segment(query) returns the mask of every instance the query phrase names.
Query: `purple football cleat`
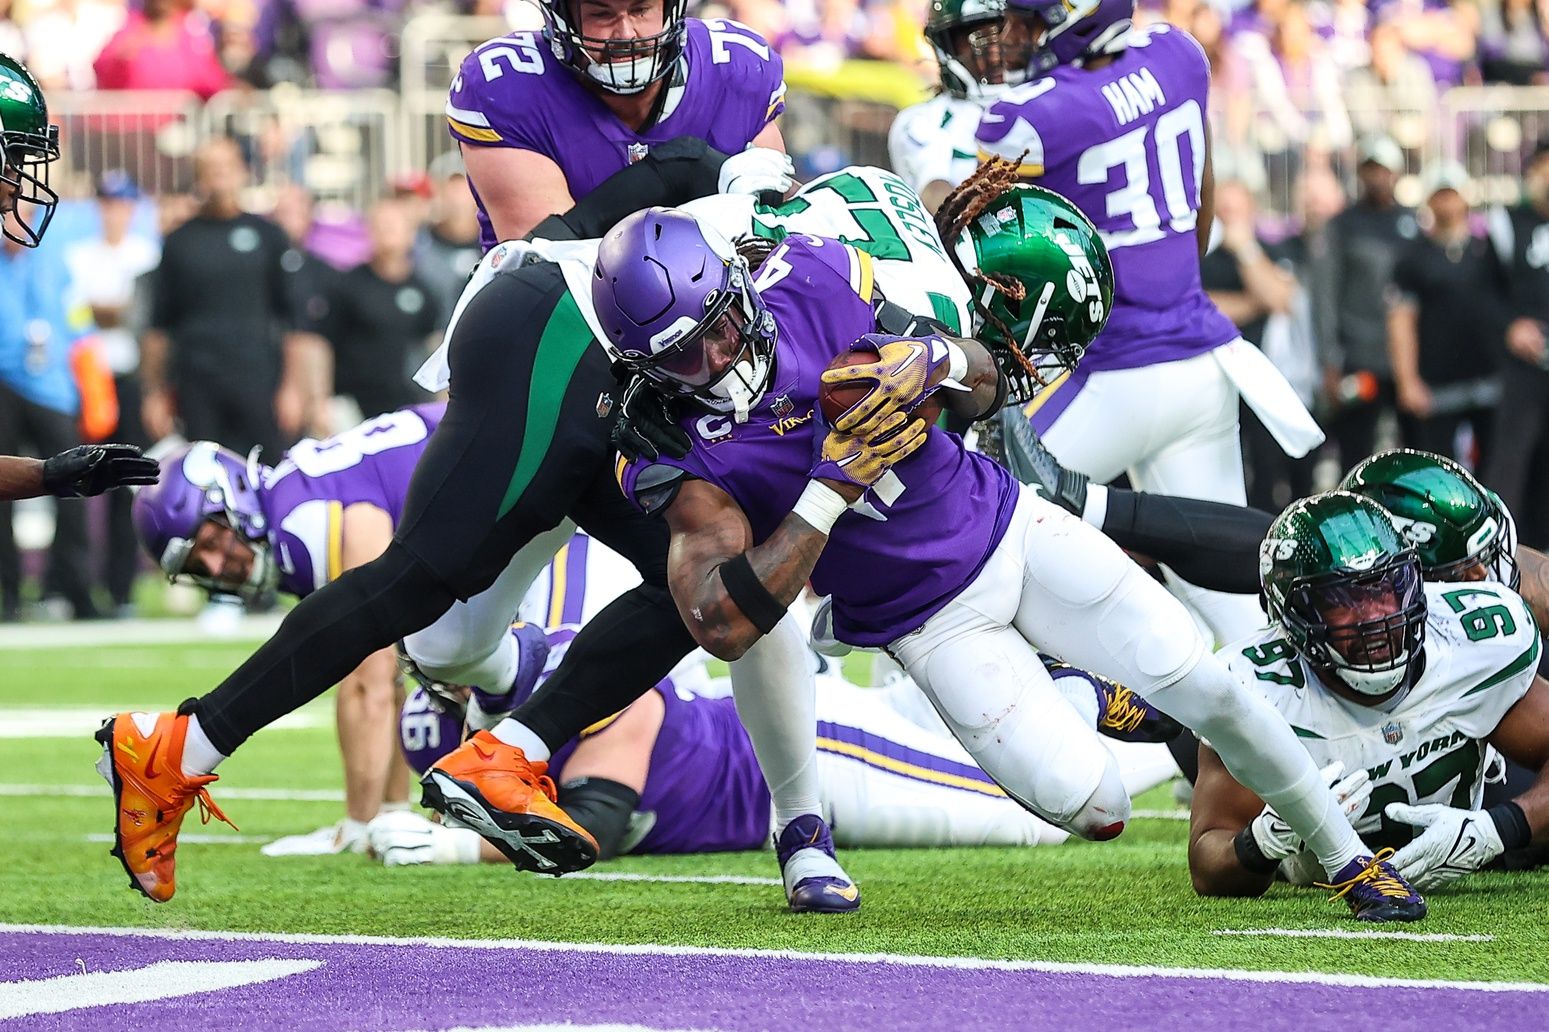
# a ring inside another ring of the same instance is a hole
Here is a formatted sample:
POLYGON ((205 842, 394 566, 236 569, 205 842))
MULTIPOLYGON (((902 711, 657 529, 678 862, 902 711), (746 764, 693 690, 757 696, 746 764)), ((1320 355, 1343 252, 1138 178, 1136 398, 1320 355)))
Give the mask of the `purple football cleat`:
POLYGON ((1374 856, 1361 856, 1351 861, 1335 875, 1331 883, 1318 883, 1319 887, 1337 890, 1332 899, 1344 898, 1357 920, 1370 922, 1417 921, 1426 916, 1427 906, 1424 900, 1387 861, 1394 855, 1394 849, 1382 849, 1374 856))
POLYGON ((798 913, 844 913, 858 910, 861 902, 859 889, 837 863, 832 837, 826 823, 817 815, 809 814, 798 817, 788 824, 775 841, 790 909, 798 913))
POLYGON ((1044 664, 1052 679, 1078 678, 1087 681, 1096 696, 1099 716, 1096 730, 1108 737, 1127 742, 1162 743, 1170 741, 1183 733, 1184 727, 1129 688, 1090 672, 1044 657, 1044 664))

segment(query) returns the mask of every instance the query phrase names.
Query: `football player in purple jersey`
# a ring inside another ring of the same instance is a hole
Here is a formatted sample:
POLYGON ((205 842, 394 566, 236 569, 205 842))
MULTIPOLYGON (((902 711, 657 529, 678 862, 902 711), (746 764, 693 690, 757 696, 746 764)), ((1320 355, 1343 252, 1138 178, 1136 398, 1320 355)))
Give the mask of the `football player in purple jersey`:
MULTIPOLYGON (((1185 31, 1165 25, 1132 31, 1133 0, 1009 0, 1001 40, 1010 80, 1024 80, 987 109, 977 132, 980 151, 1021 162, 1021 176, 1064 195, 1094 219, 1115 268, 1113 315, 1076 370, 1025 407, 1032 424, 1061 462, 1103 484, 1126 471, 1137 489, 1242 505, 1245 499, 1238 426, 1239 395, 1251 405, 1288 453, 1303 456, 1324 437, 1285 380, 1215 307, 1201 288, 1199 266, 1212 223, 1212 182, 1207 107, 1209 67, 1202 49, 1185 31)), ((1205 591, 1168 572, 1169 586, 1198 612, 1221 642, 1233 640, 1261 627, 1265 619, 1254 598, 1205 591)))
POLYGON ((722 171, 721 192, 785 191, 791 184, 791 167, 776 120, 784 107, 783 64, 769 44, 745 25, 722 19, 685 18, 685 0, 540 0, 545 23, 541 32, 514 32, 486 43, 469 54, 452 83, 446 110, 451 135, 460 145, 479 212, 482 247, 525 236, 549 215, 566 211, 610 176, 675 137, 695 136, 731 157, 722 171))
POLYGON ((734 658, 777 625, 806 583, 832 597, 834 636, 848 645, 884 647, 904 666, 981 768, 1023 806, 1079 836, 1104 840, 1121 833, 1131 805, 1114 761, 1096 736, 1097 704, 1064 692, 1044 671, 1037 650, 1127 684, 1214 743, 1231 769, 1300 831, 1359 919, 1418 920, 1426 909, 1417 895, 1396 903, 1387 888, 1402 882, 1370 855, 1284 719, 1260 698, 1254 698, 1210 652, 1188 613, 1104 537, 947 433, 908 414, 932 394, 965 418, 982 418, 997 409, 1005 389, 992 357, 977 341, 935 335, 902 339, 873 334, 871 259, 847 244, 816 237, 789 238, 762 259, 757 275, 731 244, 680 211, 652 209, 627 217, 602 240, 591 291, 606 344, 628 367, 687 402, 681 426, 699 441, 687 457, 621 464, 621 486, 642 509, 664 513, 672 538, 667 579, 687 628, 712 655, 734 658), (827 426, 818 407, 822 383, 871 382, 870 390, 827 426), (877 351, 874 362, 827 370, 836 351, 851 345, 877 351))
MULTIPOLYGON (((210 442, 194 442, 164 456, 161 484, 138 492, 131 511, 141 544, 170 579, 191 582, 211 592, 254 598, 276 591, 304 598, 350 569, 377 558, 386 549, 401 518, 411 475, 446 407, 438 402, 383 414, 329 439, 300 441, 271 468, 210 442)), ((338 853, 365 849, 364 828, 384 804, 404 806, 408 797, 408 774, 389 744, 396 708, 396 661, 391 647, 375 651, 339 683, 335 716, 344 768, 346 816, 337 824, 265 846, 270 855, 338 853)))

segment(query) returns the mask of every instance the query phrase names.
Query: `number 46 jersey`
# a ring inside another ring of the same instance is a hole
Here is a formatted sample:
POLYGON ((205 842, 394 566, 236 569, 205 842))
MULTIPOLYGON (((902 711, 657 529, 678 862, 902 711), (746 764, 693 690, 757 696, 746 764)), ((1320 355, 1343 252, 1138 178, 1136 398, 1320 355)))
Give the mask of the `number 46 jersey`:
POLYGON ((1342 699, 1322 687, 1275 627, 1226 648, 1220 654, 1240 680, 1256 685, 1280 711, 1319 767, 1339 759, 1348 771, 1365 767, 1375 786, 1366 812, 1351 822, 1371 847, 1400 846, 1408 842, 1413 828, 1385 820, 1383 810, 1390 802, 1435 803, 1471 810, 1479 807, 1484 786, 1486 740, 1533 682, 1541 645, 1538 628, 1520 597, 1502 585, 1487 583, 1428 583, 1424 585, 1428 611, 1424 646, 1425 670, 1413 688, 1395 703, 1368 707, 1342 699))
POLYGON ((977 132, 980 151, 1014 160, 1021 156, 1023 176, 1067 197, 1093 220, 1109 251, 1116 279, 1116 299, 1109 322, 1081 363, 1089 371, 1130 368, 1193 357, 1236 339, 1238 330, 1215 307, 1201 288, 1195 230, 1205 158, 1209 67, 1201 47, 1186 33, 1166 25, 1131 33, 1126 48, 1111 64, 1094 71, 1062 65, 1046 76, 1013 89, 985 112, 977 132))

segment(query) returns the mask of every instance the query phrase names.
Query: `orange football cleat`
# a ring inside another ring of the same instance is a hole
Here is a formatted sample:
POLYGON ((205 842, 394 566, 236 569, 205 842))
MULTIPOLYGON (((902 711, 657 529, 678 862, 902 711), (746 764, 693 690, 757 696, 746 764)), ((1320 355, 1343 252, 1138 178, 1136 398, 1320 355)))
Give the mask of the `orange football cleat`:
POLYGON ((167 902, 175 892, 175 853, 178 833, 185 815, 197 801, 203 824, 213 817, 237 828, 212 801, 205 787, 218 778, 213 774, 189 778, 182 772, 181 761, 189 717, 170 712, 158 714, 118 714, 106 721, 94 737, 105 749, 96 769, 113 788, 116 806, 115 845, 111 852, 121 861, 134 887, 155 902, 167 902))
POLYGON ((521 749, 504 743, 488 732, 481 731, 433 765, 422 778, 423 795, 422 804, 443 814, 451 821, 473 829, 503 853, 519 869, 557 875, 583 870, 597 861, 598 847, 594 837, 557 805, 555 783, 546 775, 547 763, 529 761, 521 749))

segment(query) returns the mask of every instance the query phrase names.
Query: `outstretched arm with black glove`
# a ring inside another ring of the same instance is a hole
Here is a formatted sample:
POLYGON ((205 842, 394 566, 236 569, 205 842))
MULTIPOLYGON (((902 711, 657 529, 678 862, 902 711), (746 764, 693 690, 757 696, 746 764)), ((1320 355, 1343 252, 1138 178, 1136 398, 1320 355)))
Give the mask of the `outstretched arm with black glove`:
POLYGON ((116 487, 155 484, 158 477, 158 465, 154 460, 143 457, 137 447, 118 444, 76 446, 45 460, 0 455, 0 502, 50 495, 62 498, 90 497, 116 487))
POLYGON ((1258 549, 1273 520, 1273 515, 1253 508, 1189 498, 1090 485, 1086 476, 1064 468, 1043 445, 1020 410, 1013 407, 1003 410, 999 416, 1006 465, 1019 480, 1037 487, 1052 501, 1100 529, 1122 547, 1165 564, 1182 578, 1205 589, 1245 594, 1259 591, 1258 549))

